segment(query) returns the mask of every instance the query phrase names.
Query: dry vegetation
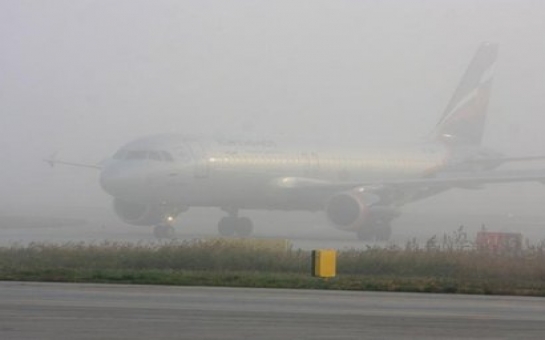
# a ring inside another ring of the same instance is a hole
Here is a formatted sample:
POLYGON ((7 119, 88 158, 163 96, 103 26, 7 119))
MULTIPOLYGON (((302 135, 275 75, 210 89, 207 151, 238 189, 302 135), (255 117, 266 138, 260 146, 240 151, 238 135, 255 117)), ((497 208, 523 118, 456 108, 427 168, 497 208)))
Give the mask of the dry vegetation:
POLYGON ((59 245, 44 244, 16 245, 0 248, 0 280, 35 280, 91 282, 115 282, 157 284, 242 286, 399 291, 531 295, 545 296, 545 242, 534 245, 527 244, 522 251, 515 252, 493 253, 476 249, 468 240, 463 230, 459 230, 450 235, 446 235, 439 241, 434 237, 421 246, 415 241, 408 242, 405 246, 369 247, 364 250, 347 250, 339 252, 337 262, 337 278, 328 281, 310 277, 310 252, 291 249, 257 249, 246 244, 219 240, 205 241, 185 241, 162 244, 136 244, 106 243, 98 244, 70 243, 59 245))

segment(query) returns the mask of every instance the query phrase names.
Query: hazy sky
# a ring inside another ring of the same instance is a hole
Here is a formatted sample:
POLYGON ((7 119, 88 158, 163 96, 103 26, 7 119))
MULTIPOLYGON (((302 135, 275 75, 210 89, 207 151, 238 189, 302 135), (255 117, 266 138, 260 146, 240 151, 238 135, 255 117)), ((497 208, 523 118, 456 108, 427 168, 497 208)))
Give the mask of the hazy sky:
POLYGON ((40 159, 58 150, 63 158, 95 162, 113 153, 121 144, 141 135, 159 132, 219 132, 236 133, 246 129, 255 134, 268 133, 288 137, 300 135, 307 139, 322 139, 332 143, 360 145, 369 139, 398 140, 417 140, 427 134, 435 124, 476 48, 483 40, 501 43, 484 143, 507 153, 545 153, 545 38, 545 1, 400 1, 134 1, 32 1, 0 0, 0 150, 4 160, 0 170, 0 204, 36 204, 53 201, 87 204, 91 198, 107 198, 99 190, 95 174, 79 169, 51 169, 40 159))

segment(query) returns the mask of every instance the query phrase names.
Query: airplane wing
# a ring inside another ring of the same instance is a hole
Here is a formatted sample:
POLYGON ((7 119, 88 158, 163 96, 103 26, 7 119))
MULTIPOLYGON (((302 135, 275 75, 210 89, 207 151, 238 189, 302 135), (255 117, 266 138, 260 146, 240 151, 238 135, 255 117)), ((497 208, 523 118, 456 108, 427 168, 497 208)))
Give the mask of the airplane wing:
POLYGON ((464 187, 468 185, 477 185, 493 183, 527 182, 538 182, 545 183, 545 169, 540 170, 496 171, 492 171, 476 173, 459 173, 440 175, 435 177, 427 178, 396 180, 387 180, 380 183, 383 185, 387 185, 410 186, 415 185, 453 187, 464 187))
POLYGON ((53 167, 58 164, 63 165, 78 167, 97 169, 98 170, 102 169, 102 166, 97 164, 89 164, 73 162, 66 161, 60 160, 56 157, 56 154, 53 154, 52 156, 43 160, 47 163, 52 167, 53 167))
POLYGON ((397 179, 381 180, 370 182, 336 182, 300 177, 290 177, 276 178, 272 183, 275 187, 290 189, 320 188, 349 189, 357 187, 396 186, 439 186, 454 187, 479 184, 516 182, 540 182, 545 183, 545 169, 540 170, 514 171, 491 171, 479 173, 457 173, 427 178, 405 179, 395 180, 397 179))
POLYGON ((521 156, 517 157, 495 157, 478 159, 471 159, 461 162, 464 164, 481 164, 486 165, 488 164, 498 166, 502 164, 509 163, 518 162, 541 161, 545 161, 545 156, 521 156))
MULTIPOLYGON (((270 185, 280 190, 296 191, 307 196, 317 195, 322 197, 348 190, 358 189, 382 198, 379 204, 392 204, 396 199, 398 193, 408 193, 413 199, 424 198, 432 194, 454 188, 466 188, 475 189, 485 184, 496 183, 527 182, 540 182, 545 184, 545 169, 538 170, 498 171, 490 171, 478 173, 451 173, 429 178, 402 179, 398 180, 394 179, 369 182, 336 182, 320 180, 310 178, 292 177, 276 178, 270 185)), ((406 201, 402 199, 398 204, 402 204, 406 201)))
MULTIPOLYGON (((521 156, 519 157, 506 157, 494 159, 491 159, 491 161, 506 163, 509 162, 519 162, 532 161, 545 160, 545 156, 521 156)), ((482 160, 485 161, 487 160, 482 160)))

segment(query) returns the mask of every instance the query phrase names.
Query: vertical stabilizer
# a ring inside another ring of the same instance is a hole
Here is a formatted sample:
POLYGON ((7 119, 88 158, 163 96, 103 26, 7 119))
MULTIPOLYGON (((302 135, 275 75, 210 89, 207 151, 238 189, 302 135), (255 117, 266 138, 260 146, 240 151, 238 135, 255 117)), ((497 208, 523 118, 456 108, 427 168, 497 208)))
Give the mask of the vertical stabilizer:
POLYGON ((456 145, 475 146, 480 145, 485 127, 487 109, 491 87, 493 66, 495 64, 498 52, 498 44, 486 42, 482 44, 478 49, 452 97, 434 131, 435 139, 442 141, 450 145, 456 145))

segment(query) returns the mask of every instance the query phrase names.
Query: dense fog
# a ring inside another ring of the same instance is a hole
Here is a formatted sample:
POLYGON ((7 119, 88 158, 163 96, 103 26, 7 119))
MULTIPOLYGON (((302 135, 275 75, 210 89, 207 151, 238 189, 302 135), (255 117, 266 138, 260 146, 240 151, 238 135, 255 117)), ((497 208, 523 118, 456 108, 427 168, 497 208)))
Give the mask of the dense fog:
MULTIPOLYGON (((99 188, 97 171, 59 166, 52 169, 42 160, 54 153, 69 161, 97 163, 112 155, 118 147, 132 139, 152 133, 169 132, 263 136, 290 142, 300 140, 322 145, 343 147, 422 140, 435 126, 477 46, 484 41, 498 42, 500 47, 483 144, 509 155, 545 155, 545 62, 544 1, 272 1, 268 2, 244 1, 16 1, 0 0, 0 152, 4 159, 0 168, 0 214, 20 214, 34 211, 109 207, 112 199, 99 188)), ((432 209, 452 214, 459 212, 540 215, 545 199, 545 187, 535 184, 503 184, 480 191, 455 190, 407 207, 408 211, 426 212, 432 209)), ((545 163, 535 163, 530 166, 545 167, 545 163)))

